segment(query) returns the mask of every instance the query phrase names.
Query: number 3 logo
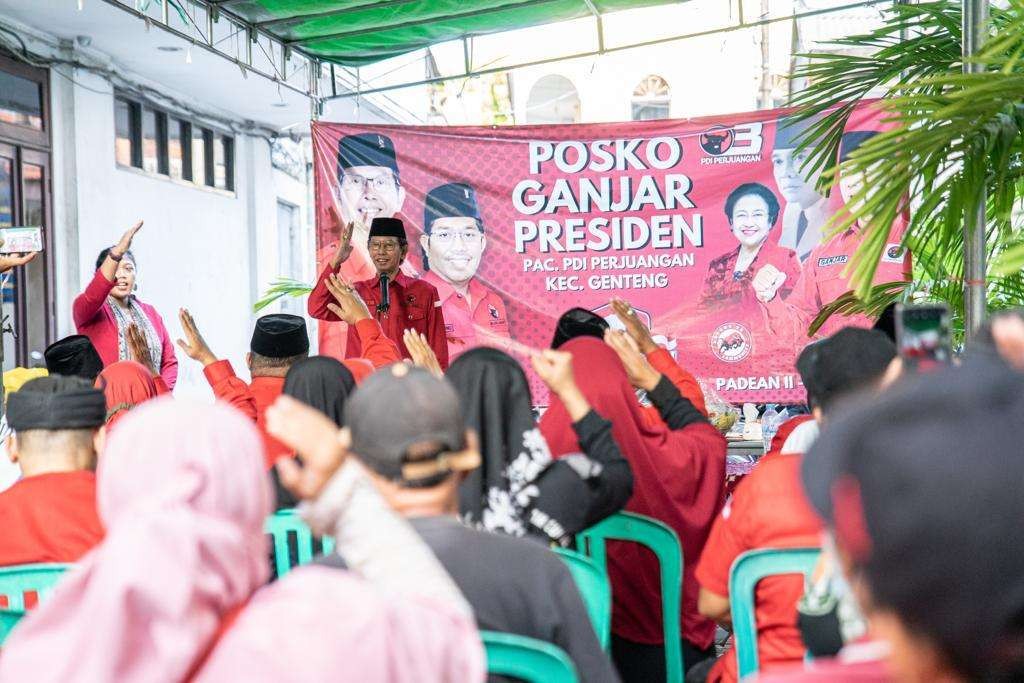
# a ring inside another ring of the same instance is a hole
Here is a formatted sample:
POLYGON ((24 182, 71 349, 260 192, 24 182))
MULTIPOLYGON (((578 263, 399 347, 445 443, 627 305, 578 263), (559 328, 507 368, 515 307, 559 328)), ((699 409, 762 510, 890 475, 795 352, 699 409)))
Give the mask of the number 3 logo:
POLYGON ((734 139, 730 148, 722 156, 756 155, 761 153, 763 145, 763 140, 762 133, 763 125, 760 121, 751 123, 741 124, 733 127, 734 139))

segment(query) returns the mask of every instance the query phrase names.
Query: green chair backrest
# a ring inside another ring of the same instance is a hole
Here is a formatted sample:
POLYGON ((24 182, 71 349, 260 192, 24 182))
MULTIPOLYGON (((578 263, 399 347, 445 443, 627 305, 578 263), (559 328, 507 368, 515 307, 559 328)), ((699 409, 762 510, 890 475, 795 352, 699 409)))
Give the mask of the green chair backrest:
POLYGON ((0 646, 5 641, 10 633, 26 614, 25 610, 8 609, 0 608, 0 646))
MULTIPOLYGON (((313 559, 314 551, 313 535, 309 528, 294 509, 285 509, 277 512, 266 519, 264 529, 265 533, 272 535, 274 555, 274 561, 278 578, 282 577, 293 568, 288 541, 290 535, 294 535, 297 554, 297 565, 307 564, 313 559)), ((334 546, 333 537, 322 537, 323 552, 327 554, 333 552, 334 546)))
POLYGON ((659 521, 636 513, 620 512, 609 517, 577 535, 577 546, 585 550, 601 570, 606 571, 606 540, 615 540, 639 543, 654 552, 660 564, 662 606, 667 678, 668 683, 682 683, 685 670, 681 648, 681 628, 680 619, 683 558, 682 548, 677 535, 671 528, 659 521))
POLYGON ((607 651, 610 644, 611 610, 611 587, 606 571, 598 567, 594 561, 586 556, 571 550, 557 548, 553 549, 567 565, 580 592, 601 647, 607 651))
POLYGON ((0 645, 25 614, 25 594, 35 593, 40 603, 52 590, 54 586, 71 565, 52 563, 50 564, 34 564, 10 566, 0 568, 0 595, 6 598, 6 608, 0 609, 0 645))
POLYGON ((481 630, 480 634, 486 651, 488 674, 511 676, 529 683, 577 683, 578 678, 574 664, 565 651, 551 643, 523 636, 481 630))
POLYGON ((737 659, 739 680, 758 672, 757 631, 755 607, 755 592, 757 584, 766 577, 790 574, 802 574, 807 580, 811 577, 821 552, 819 548, 791 548, 787 549, 761 549, 744 553, 735 560, 730 570, 729 591, 733 629, 733 638, 737 659))

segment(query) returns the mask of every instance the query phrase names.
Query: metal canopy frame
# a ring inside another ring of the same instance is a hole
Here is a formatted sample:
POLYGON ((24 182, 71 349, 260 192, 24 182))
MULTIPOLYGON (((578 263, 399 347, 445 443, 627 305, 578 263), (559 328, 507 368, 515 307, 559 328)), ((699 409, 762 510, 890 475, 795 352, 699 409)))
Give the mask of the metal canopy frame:
MULTIPOLYGON (((421 85, 426 85, 552 63, 574 59, 583 58, 725 33, 838 12, 861 7, 889 4, 899 0, 858 0, 834 7, 810 10, 789 15, 746 21, 743 16, 743 0, 736 0, 738 8, 736 23, 701 31, 610 47, 606 46, 604 41, 603 16, 591 0, 584 0, 596 21, 598 49, 525 62, 482 69, 471 69, 468 41, 474 36, 466 36, 462 38, 465 56, 464 73, 429 78, 366 89, 360 87, 348 92, 331 94, 326 100, 358 97, 421 85)), ((241 0, 219 0, 223 3, 237 2, 241 0)), ((332 37, 310 38, 308 42, 332 37)), ((392 0, 396 2, 406 2, 410 0, 392 0)))

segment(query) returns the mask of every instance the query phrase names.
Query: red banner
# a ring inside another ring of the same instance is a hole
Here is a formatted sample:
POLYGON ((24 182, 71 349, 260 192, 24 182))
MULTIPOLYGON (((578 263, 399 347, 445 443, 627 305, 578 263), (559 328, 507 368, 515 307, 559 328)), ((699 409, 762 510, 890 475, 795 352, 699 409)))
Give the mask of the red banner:
MULTIPOLYGON (((418 127, 313 123, 320 269, 336 251, 338 235, 327 211, 333 205, 345 222, 356 220, 355 251, 341 273, 354 282, 376 275, 366 250, 367 226, 375 216, 400 216, 410 239, 404 271, 435 284, 442 300, 451 358, 478 344, 497 345, 519 355, 550 345, 557 317, 574 305, 591 309, 618 325, 607 304, 614 295, 628 300, 680 362, 731 402, 800 402, 805 394, 794 369, 795 356, 808 341, 805 329, 820 307, 849 290, 845 270, 860 240, 856 228, 828 239, 825 224, 859 185, 856 178, 843 179, 827 198, 819 193, 793 142, 805 129, 778 110, 703 119, 510 127, 418 127)), ((880 114, 867 103, 853 112, 844 135, 841 158, 882 128, 880 114)), ((875 282, 902 280, 910 259, 900 248, 901 228, 895 227, 882 256, 875 282)), ((320 353, 343 356, 345 339, 341 323, 321 323, 320 353)), ((821 333, 865 321, 837 317, 821 333)), ((546 393, 534 383, 535 399, 544 404, 546 393)))

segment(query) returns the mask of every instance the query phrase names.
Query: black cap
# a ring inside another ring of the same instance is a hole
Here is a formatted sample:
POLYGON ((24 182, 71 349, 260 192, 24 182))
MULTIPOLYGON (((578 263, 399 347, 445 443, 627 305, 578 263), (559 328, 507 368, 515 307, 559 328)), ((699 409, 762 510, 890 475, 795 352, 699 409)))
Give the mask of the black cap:
MULTIPOLYGON (((799 121, 795 116, 790 116, 779 119, 776 126, 776 132, 773 149, 795 149, 803 142, 807 131, 821 122, 824 116, 822 113, 799 121)), ((823 139, 819 137, 810 141, 809 146, 813 146, 823 139)))
MULTIPOLYGON (((425 370, 398 363, 371 375, 356 389, 345 405, 345 423, 351 433, 351 451, 369 468, 385 478, 409 482, 462 467, 461 463, 450 463, 454 466, 446 471, 442 456, 465 448, 465 427, 458 395, 447 381, 435 377, 425 370), (426 476, 408 476, 411 462, 428 471, 426 476), (430 452, 417 454, 413 452, 418 444, 430 445, 430 452)), ((477 456, 473 466, 480 464, 477 456)))
POLYGON ((394 145, 389 137, 378 133, 361 133, 361 134, 345 136, 340 140, 338 154, 339 177, 345 169, 358 166, 372 166, 389 168, 397 177, 398 169, 394 145))
POLYGON ((369 237, 395 237, 402 241, 407 240, 404 224, 400 219, 389 217, 377 217, 372 220, 369 233, 369 237))
POLYGON ((103 362, 91 341, 86 335, 73 335, 55 342, 44 350, 44 357, 47 370, 50 374, 81 377, 89 380, 94 381, 103 369, 103 362))
POLYGON ((430 233, 434 221, 440 218, 451 217, 467 217, 475 219, 481 231, 483 228, 475 190, 471 185, 463 183, 449 183, 435 188, 428 193, 425 198, 424 219, 424 232, 430 233))
POLYGON ((301 317, 288 314, 269 314, 259 318, 256 322, 250 346, 252 352, 268 358, 287 358, 308 353, 309 349, 309 340, 305 320, 301 317))
POLYGON ((43 430, 59 431, 63 430, 96 429, 105 423, 107 415, 106 399, 102 391, 93 387, 92 382, 80 377, 55 375, 31 380, 23 385, 18 392, 11 394, 7 400, 6 415, 9 426, 16 431, 43 430))
POLYGON ((1018 540, 1024 512, 1024 468, 1018 426, 1024 424, 1024 377, 994 359, 978 359, 906 380, 905 384, 857 405, 826 427, 803 461, 803 478, 810 500, 835 529, 836 541, 866 577, 874 604, 894 610, 907 625, 934 643, 967 680, 1017 680, 1021 678, 981 675, 1022 663, 1019 646, 1024 612, 1024 550, 1018 540), (1000 660, 1010 654, 1016 662, 1000 660))
POLYGON ((895 343, 896 339, 895 324, 895 310, 898 303, 891 303, 882 311, 872 328, 883 333, 895 343))
POLYGON ((879 134, 878 131, 851 131, 843 134, 841 139, 839 153, 839 163, 843 163, 848 159, 850 154, 862 145, 866 141, 879 134))
POLYGON ((804 349, 797 361, 797 369, 808 392, 809 403, 828 413, 839 398, 865 388, 882 378, 897 353, 894 343, 883 333, 875 330, 853 327, 846 327, 804 349))
POLYGON ((608 322, 602 317, 589 310, 577 307, 570 309, 563 314, 557 322, 554 336, 550 348, 557 349, 572 339, 583 336, 588 336, 603 339, 605 331, 610 328, 608 322))

